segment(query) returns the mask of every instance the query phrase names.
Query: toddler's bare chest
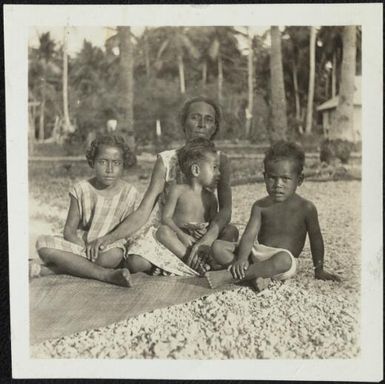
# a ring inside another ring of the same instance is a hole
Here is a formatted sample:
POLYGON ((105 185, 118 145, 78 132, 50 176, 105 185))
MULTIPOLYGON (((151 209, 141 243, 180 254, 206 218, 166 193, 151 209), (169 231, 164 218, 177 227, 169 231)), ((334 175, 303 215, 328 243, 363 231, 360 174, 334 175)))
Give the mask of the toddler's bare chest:
POLYGON ((262 211, 262 228, 269 229, 276 231, 284 232, 289 233, 296 233, 306 230, 305 214, 300 210, 296 207, 281 207, 279 205, 267 208, 262 211))
POLYGON ((201 217, 203 218, 209 210, 209 204, 208 200, 205 195, 190 193, 185 193, 180 196, 176 208, 178 212, 186 214, 190 216, 201 217))

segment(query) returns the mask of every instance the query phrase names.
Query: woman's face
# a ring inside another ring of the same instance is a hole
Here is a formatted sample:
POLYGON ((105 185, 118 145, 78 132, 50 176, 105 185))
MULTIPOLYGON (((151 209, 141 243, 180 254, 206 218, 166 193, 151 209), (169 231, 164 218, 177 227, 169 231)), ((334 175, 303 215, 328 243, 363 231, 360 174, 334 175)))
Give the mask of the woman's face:
POLYGON ((185 135, 187 141, 200 137, 210 139, 214 133, 216 129, 215 118, 215 111, 213 107, 205 102, 195 102, 190 105, 188 113, 185 121, 184 128, 185 135))

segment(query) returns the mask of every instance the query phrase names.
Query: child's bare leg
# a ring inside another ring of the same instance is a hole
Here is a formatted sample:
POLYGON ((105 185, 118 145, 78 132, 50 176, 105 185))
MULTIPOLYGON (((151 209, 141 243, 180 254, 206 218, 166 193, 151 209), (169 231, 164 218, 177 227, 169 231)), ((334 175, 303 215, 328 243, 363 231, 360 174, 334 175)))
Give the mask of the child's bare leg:
MULTIPOLYGON (((249 280, 259 278, 261 277, 266 278, 270 278, 278 274, 283 273, 289 270, 291 266, 292 261, 290 255, 286 252, 279 252, 267 260, 256 263, 250 265, 245 274, 245 278, 241 280, 249 280)), ((225 284, 241 281, 234 279, 230 271, 226 270, 217 271, 207 272, 206 276, 211 288, 215 288, 225 284)))
POLYGON ((103 252, 99 252, 98 258, 95 261, 95 263, 105 268, 116 268, 121 262, 124 256, 124 251, 120 248, 112 248, 107 251, 103 252))
POLYGON ((226 267, 231 264, 234 260, 234 255, 236 244, 234 243, 222 240, 216 240, 212 245, 210 254, 215 264, 213 269, 222 269, 226 267), (214 267, 217 266, 217 268, 214 267))
POLYGON ((187 249, 185 245, 179 240, 176 234, 172 229, 165 225, 161 225, 158 229, 156 235, 158 241, 162 244, 179 258, 182 259, 186 255, 187 249))
POLYGON ((230 242, 237 242, 239 237, 239 231, 236 226, 232 224, 229 224, 225 226, 219 235, 218 239, 230 242))
POLYGON ((131 286, 130 277, 130 272, 126 269, 114 269, 102 267, 96 263, 93 263, 84 257, 68 252, 50 248, 42 248, 38 250, 40 258, 54 271, 80 277, 98 280, 122 286, 131 286))
POLYGON ((129 254, 126 259, 125 262, 125 266, 129 269, 131 273, 144 272, 149 272, 152 268, 152 264, 147 260, 141 256, 139 255, 133 254, 129 254))

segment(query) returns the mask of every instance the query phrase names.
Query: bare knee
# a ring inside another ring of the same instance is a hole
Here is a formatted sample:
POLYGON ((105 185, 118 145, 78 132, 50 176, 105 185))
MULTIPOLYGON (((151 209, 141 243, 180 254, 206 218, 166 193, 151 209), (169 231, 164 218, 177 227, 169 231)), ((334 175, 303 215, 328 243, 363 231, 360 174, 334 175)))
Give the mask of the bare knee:
POLYGON ((223 265, 227 265, 231 263, 234 259, 234 255, 232 251, 227 246, 228 242, 221 240, 216 240, 212 245, 211 250, 211 254, 215 261, 220 264, 223 265))
POLYGON ((126 266, 127 266, 131 273, 142 272, 146 272, 151 270, 152 266, 152 264, 144 258, 142 256, 134 254, 128 254, 125 262, 126 266))
POLYGON ((167 225, 160 225, 158 229, 157 228, 156 236, 157 240, 163 243, 166 240, 164 239, 169 239, 173 232, 167 225))
POLYGON ((123 258, 124 254, 124 253, 123 249, 119 248, 113 248, 105 252, 99 253, 99 255, 95 262, 97 264, 105 268, 114 268, 118 266, 123 258))
POLYGON ((292 260, 290 256, 287 252, 280 252, 273 256, 274 260, 274 267, 276 271, 276 273, 282 273, 286 272, 291 268, 292 264, 292 260))
POLYGON ((37 250, 37 252, 41 260, 46 264, 50 264, 52 261, 52 255, 51 248, 44 247, 37 250))
POLYGON ((222 231, 220 234, 219 238, 222 240, 228 241, 230 242, 234 242, 238 241, 239 235, 239 231, 236 226, 232 224, 228 224, 222 231))

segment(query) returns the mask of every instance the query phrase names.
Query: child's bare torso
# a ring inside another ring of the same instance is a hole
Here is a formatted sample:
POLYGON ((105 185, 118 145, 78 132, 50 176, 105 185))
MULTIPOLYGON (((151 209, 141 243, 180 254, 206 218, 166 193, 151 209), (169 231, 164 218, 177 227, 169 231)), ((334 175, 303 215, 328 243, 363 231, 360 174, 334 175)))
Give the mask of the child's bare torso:
POLYGON ((179 197, 175 209, 173 220, 178 227, 182 227, 187 224, 209 222, 212 220, 213 210, 216 210, 216 198, 214 194, 208 190, 203 189, 197 193, 188 185, 181 185, 177 187, 180 188, 179 197))
POLYGON ((302 251, 305 243, 307 231, 306 221, 306 217, 308 210, 308 201, 296 194, 284 202, 274 202, 269 196, 256 202, 256 205, 261 208, 261 227, 258 236, 258 242, 267 246, 287 249, 297 258, 302 251))

